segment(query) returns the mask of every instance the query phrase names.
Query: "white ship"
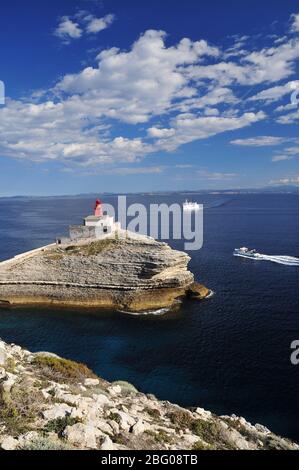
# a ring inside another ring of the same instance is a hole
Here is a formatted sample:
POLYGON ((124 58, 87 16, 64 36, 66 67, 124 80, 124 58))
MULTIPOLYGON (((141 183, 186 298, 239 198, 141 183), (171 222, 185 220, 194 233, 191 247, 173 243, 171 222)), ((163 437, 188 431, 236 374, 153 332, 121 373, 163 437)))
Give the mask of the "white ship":
POLYGON ((290 266, 299 266, 299 258, 291 256, 280 256, 267 255, 259 253, 254 249, 250 249, 246 247, 241 247, 243 248, 238 248, 234 250, 233 255, 236 256, 253 259, 258 260, 270 261, 273 262, 290 266))
POLYGON ((200 205, 196 202, 189 202, 187 199, 183 204, 183 210, 186 211, 198 211, 200 209, 200 205))

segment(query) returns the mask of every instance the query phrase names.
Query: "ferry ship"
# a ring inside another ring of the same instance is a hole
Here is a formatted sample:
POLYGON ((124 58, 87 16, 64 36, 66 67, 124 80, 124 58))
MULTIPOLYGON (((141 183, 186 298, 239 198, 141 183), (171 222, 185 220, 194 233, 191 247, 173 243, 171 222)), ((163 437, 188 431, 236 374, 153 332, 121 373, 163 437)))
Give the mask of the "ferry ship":
POLYGON ((198 211, 200 209, 200 205, 196 202, 190 202, 187 200, 186 200, 183 205, 183 210, 186 211, 198 211))

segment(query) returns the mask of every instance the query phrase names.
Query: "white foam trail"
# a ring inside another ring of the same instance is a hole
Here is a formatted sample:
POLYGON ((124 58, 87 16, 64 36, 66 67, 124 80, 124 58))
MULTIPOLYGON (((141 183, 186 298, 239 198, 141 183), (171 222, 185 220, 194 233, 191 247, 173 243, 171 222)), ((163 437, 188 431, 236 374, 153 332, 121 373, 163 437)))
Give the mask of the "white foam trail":
POLYGON ((171 309, 169 308, 159 308, 161 309, 152 310, 137 312, 128 311, 122 310, 117 310, 121 313, 138 316, 149 315, 162 315, 166 313, 171 309))
POLYGON ((257 256, 253 258, 248 258, 247 256, 237 255, 238 256, 259 261, 259 260, 263 261, 268 261, 280 264, 291 266, 299 266, 299 258, 290 256, 279 256, 260 254, 261 253, 256 253, 257 256))

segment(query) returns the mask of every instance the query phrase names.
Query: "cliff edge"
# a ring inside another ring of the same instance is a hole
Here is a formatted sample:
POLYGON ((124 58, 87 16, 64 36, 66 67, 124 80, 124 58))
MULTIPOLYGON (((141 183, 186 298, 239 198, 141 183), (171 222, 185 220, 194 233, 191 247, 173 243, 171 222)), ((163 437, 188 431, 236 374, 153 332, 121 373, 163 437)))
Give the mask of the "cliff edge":
POLYGON ((56 304, 62 306, 97 307, 108 307, 132 311, 139 311, 172 306, 178 300, 186 297, 202 299, 209 294, 209 290, 200 285, 194 283, 194 276, 188 269, 189 256, 184 252, 173 250, 165 243, 159 242, 151 238, 126 232, 125 236, 118 238, 114 237, 63 246, 53 245, 22 255, 0 264, 0 303, 5 305, 44 304, 56 304))

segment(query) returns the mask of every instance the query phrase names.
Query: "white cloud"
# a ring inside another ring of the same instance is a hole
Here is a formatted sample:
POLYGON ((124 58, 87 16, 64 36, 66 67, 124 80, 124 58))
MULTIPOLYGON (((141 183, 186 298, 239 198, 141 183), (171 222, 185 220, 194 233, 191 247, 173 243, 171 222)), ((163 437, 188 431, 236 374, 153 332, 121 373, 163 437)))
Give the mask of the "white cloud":
POLYGON ((77 39, 81 37, 83 31, 82 30, 76 22, 72 21, 69 17, 65 16, 61 20, 58 26, 54 31, 54 35, 67 41, 71 39, 77 39))
POLYGON ((291 30, 293 32, 299 32, 299 14, 293 14, 291 18, 292 19, 292 23, 291 30))
POLYGON ((240 175, 236 173, 214 172, 210 172, 205 170, 199 170, 198 169, 197 174, 201 179, 216 180, 231 180, 240 175))
POLYGON ((277 162, 289 160, 293 159, 294 158, 288 155, 277 155, 272 157, 272 162, 277 162))
POLYGON ((158 138, 166 138, 171 137, 175 135, 175 129, 165 129, 153 127, 147 130, 149 137, 158 138))
POLYGON ((113 22, 115 18, 114 14, 109 14, 101 18, 97 18, 93 17, 89 20, 86 28, 86 32, 89 33, 94 34, 99 32, 109 27, 113 22))
POLYGON ((274 180, 270 181, 270 184, 279 185, 295 185, 299 184, 299 176, 295 176, 293 177, 289 177, 281 178, 277 180, 274 180))
POLYGON ((239 63, 233 62, 219 62, 215 64, 207 65, 193 65, 188 68, 189 77, 198 80, 214 80, 223 86, 227 86, 234 83, 238 83, 242 85, 255 85, 267 82, 271 83, 277 82, 290 76, 295 72, 295 62, 299 57, 299 39, 292 39, 276 46, 262 49, 259 51, 249 52, 240 59, 239 63))
POLYGON ((294 147, 289 147, 284 150, 286 152, 291 155, 296 155, 298 154, 299 156, 299 146, 292 146, 294 147))
POLYGON ((121 167, 101 170, 102 175, 103 174, 111 174, 123 176, 129 175, 140 174, 158 174, 162 173, 165 169, 165 167, 161 166, 156 166, 154 167, 121 167))
POLYGON ((230 142, 231 144, 236 145, 242 146, 261 147, 274 146, 282 144, 290 140, 288 139, 283 137, 271 136, 260 136, 251 138, 243 139, 236 139, 230 142))
POLYGON ((180 41, 176 46, 166 47, 164 41, 165 33, 161 31, 148 30, 133 45, 130 52, 122 52, 115 48, 103 51, 97 57, 99 64, 97 68, 88 67, 78 74, 66 75, 56 88, 57 92, 84 95, 85 102, 89 101, 91 107, 97 107, 99 113, 104 113, 107 117, 116 118, 132 124, 147 122, 151 116, 166 113, 173 105, 174 101, 186 99, 196 95, 198 90, 190 84, 181 67, 190 63, 198 62, 208 55, 214 56, 217 52, 215 48, 211 47, 204 41, 193 42, 186 38, 180 41))
MULTIPOLYGON (((266 116, 262 111, 257 113, 244 113, 244 114, 232 117, 228 116, 197 116, 193 114, 180 114, 170 122, 172 125, 171 130, 176 132, 171 132, 171 136, 161 138, 156 142, 156 146, 161 149, 168 151, 172 151, 181 145, 191 142, 195 140, 204 139, 213 136, 217 134, 242 128, 264 119, 266 116)), ((165 134, 167 129, 163 129, 165 134)))
POLYGON ((251 97, 250 100, 254 101, 261 100, 271 102, 277 101, 286 95, 291 94, 294 90, 299 89, 299 80, 295 80, 297 81, 290 81, 286 84, 277 86, 264 90, 261 92, 251 97))
POLYGON ((278 123, 286 125, 296 123, 299 119, 299 109, 298 109, 295 111, 279 117, 277 120, 278 123))
MULTIPOLYGON (((6 108, 0 109, 1 154, 9 157, 37 161, 57 160, 69 165, 100 165, 139 162, 144 156, 154 152, 173 151, 183 144, 252 125, 266 118, 264 111, 252 112, 252 104, 238 99, 235 84, 250 85, 254 83, 273 82, 292 73, 299 53, 299 40, 285 40, 277 46, 235 56, 235 61, 224 62, 221 50, 203 40, 193 41, 186 38, 173 45, 167 45, 166 32, 150 30, 140 36, 128 50, 120 50, 114 47, 103 51, 96 57, 97 65, 85 68, 77 73, 64 76, 52 90, 36 93, 31 99, 19 101, 8 100, 6 108), (119 122, 130 125, 130 139, 117 130, 119 122)), ((263 136, 250 139, 236 139, 231 142, 236 145, 263 146, 279 145, 291 140, 280 137, 263 136)), ((76 16, 76 26, 85 31, 95 18, 84 11, 76 16)), ((281 92, 280 86, 271 88, 272 96, 281 92)), ((65 39, 75 33, 70 27, 65 39)), ((74 22, 67 16, 62 20, 74 22)))
POLYGON ((83 36, 83 34, 95 34, 100 32, 109 27, 114 21, 116 15, 108 14, 101 18, 97 18, 85 11, 79 11, 74 17, 66 16, 62 17, 58 26, 54 31, 54 35, 62 39, 65 44, 69 44, 72 39, 77 39, 83 36))

